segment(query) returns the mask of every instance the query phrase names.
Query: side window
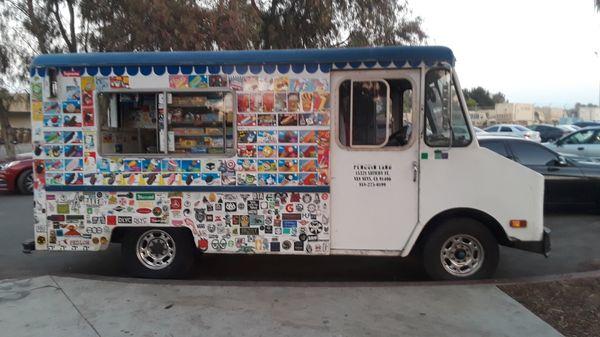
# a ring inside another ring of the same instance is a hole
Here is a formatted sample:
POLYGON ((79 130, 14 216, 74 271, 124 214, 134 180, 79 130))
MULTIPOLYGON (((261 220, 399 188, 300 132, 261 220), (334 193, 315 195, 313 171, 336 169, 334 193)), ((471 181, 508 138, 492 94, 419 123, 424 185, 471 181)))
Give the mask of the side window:
POLYGON ((347 147, 353 148, 378 147, 396 147, 406 145, 410 139, 412 131, 413 105, 412 107, 413 92, 411 83, 404 79, 387 79, 383 80, 357 81, 347 80, 342 82, 339 88, 339 118, 338 133, 340 143, 347 147))
POLYGON ((179 92, 167 93, 167 111, 168 153, 222 154, 233 151, 233 100, 232 93, 223 91, 213 92, 179 92))
POLYGON ((588 144, 600 144, 600 130, 595 130, 595 131, 593 135, 589 141, 588 144))
POLYGON ((490 127, 486 129, 485 130, 485 131, 490 132, 496 132, 498 131, 498 127, 496 126, 492 126, 494 127, 490 127))
POLYGON ((512 129, 509 127, 501 127, 500 132, 512 132, 512 129))
POLYGON ((497 153, 503 156, 508 157, 509 157, 509 155, 503 142, 499 141, 486 141, 488 140, 480 142, 480 145, 497 153))
POLYGON ((583 130, 585 131, 580 131, 572 134, 565 139, 564 143, 569 144, 585 144, 589 142, 593 136, 594 132, 593 130, 583 130))
POLYGON ((162 109, 159 105, 159 96, 163 93, 148 93, 144 92, 134 93, 102 93, 98 96, 100 128, 100 147, 101 153, 112 154, 153 154, 160 153, 161 141, 160 133, 161 128, 159 114, 162 109))
POLYGON ((433 69, 428 72, 426 76, 425 91, 425 141, 429 146, 436 147, 461 147, 470 144, 472 137, 469 130, 464 112, 460 103, 459 97, 450 71, 441 69, 433 69))
POLYGON ((530 142, 526 141, 517 141, 515 142, 511 142, 511 148, 516 157, 517 157, 518 161, 525 165, 537 165, 542 166, 546 165, 552 161, 556 159, 556 155, 545 148, 544 146, 530 142))

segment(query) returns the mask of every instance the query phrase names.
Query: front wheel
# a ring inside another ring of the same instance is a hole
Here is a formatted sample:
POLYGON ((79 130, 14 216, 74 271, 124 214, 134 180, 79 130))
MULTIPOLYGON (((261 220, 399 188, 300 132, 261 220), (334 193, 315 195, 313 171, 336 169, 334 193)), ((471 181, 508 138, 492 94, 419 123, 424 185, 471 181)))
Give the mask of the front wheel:
POLYGON ((34 185, 34 181, 33 174, 31 169, 28 169, 20 174, 16 182, 16 186, 19 193, 24 194, 31 194, 33 193, 34 185))
POLYGON ((423 261, 426 272, 434 280, 452 280, 479 279, 491 277, 497 268, 499 258, 499 250, 497 241, 491 232, 481 223, 471 218, 453 218, 445 221, 427 235, 423 250, 423 261))
POLYGON ((150 228, 148 229, 132 229, 126 234, 122 244, 122 253, 128 273, 134 276, 148 278, 176 278, 186 276, 192 267, 194 258, 194 247, 192 238, 190 233, 183 229, 163 228, 150 228))

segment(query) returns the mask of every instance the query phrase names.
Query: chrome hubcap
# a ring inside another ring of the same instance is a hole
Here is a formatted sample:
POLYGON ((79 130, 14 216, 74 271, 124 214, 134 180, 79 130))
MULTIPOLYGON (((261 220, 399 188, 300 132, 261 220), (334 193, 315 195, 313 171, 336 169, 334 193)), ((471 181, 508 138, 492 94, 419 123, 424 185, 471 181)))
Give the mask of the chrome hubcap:
POLYGON ((484 251, 480 242, 472 236, 464 234, 461 234, 450 237, 443 245, 440 252, 440 257, 442 265, 447 272, 454 276, 463 277, 469 276, 477 272, 482 266, 484 259, 484 251))
POLYGON ((144 233, 138 240, 136 247, 137 258, 147 267, 154 270, 164 269, 171 264, 174 259, 176 252, 175 240, 165 231, 157 229, 153 229, 144 233))

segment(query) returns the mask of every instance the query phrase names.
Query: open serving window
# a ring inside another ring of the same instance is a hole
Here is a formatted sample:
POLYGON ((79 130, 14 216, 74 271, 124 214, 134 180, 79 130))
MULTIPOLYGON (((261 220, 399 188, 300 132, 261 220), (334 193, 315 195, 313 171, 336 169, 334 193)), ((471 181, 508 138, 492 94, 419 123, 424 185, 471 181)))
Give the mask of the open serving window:
POLYGON ((233 92, 222 90, 212 91, 185 91, 105 92, 98 94, 101 154, 109 155, 118 154, 144 155, 149 154, 159 155, 168 153, 175 155, 198 154, 234 154, 234 121, 233 92))

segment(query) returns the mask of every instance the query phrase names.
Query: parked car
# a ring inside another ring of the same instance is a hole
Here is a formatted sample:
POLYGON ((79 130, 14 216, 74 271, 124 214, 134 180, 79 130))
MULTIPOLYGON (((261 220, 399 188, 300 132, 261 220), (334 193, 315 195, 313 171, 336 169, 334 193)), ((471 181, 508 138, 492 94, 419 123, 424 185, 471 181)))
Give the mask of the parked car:
POLYGON ((600 126, 595 127, 588 127, 569 134, 552 143, 545 143, 544 145, 558 153, 587 158, 596 161, 600 160, 600 126))
POLYGON ((565 134, 571 133, 569 132, 574 132, 580 129, 582 129, 581 128, 575 125, 569 124, 565 124, 563 125, 557 125, 556 127, 561 129, 566 132, 568 132, 565 134))
POLYGON ((473 128, 475 132, 477 137, 478 136, 488 134, 488 132, 486 132, 486 131, 482 129, 477 127, 473 127, 473 128))
POLYGON ((532 130, 536 131, 540 133, 541 142, 548 142, 557 140, 565 135, 565 131, 559 128, 550 125, 544 124, 534 124, 527 127, 532 130))
POLYGON ((583 128, 595 126, 600 126, 600 123, 594 122, 577 122, 572 124, 581 128, 583 128))
POLYGON ((483 130, 493 135, 511 136, 516 137, 523 138, 539 142, 541 141, 540 134, 539 132, 531 130, 523 126, 515 124, 500 124, 491 126, 483 130))
POLYGON ((33 164, 32 153, 18 155, 16 160, 12 161, 0 162, 0 191, 17 192, 24 194, 32 194, 34 181, 32 172, 33 164))
POLYGON ((581 162, 561 155, 540 144, 526 140, 508 137, 487 137, 478 139, 480 145, 521 164, 545 176, 545 190, 544 201, 546 206, 557 205, 587 205, 598 207, 600 200, 600 164, 589 162, 581 162))

